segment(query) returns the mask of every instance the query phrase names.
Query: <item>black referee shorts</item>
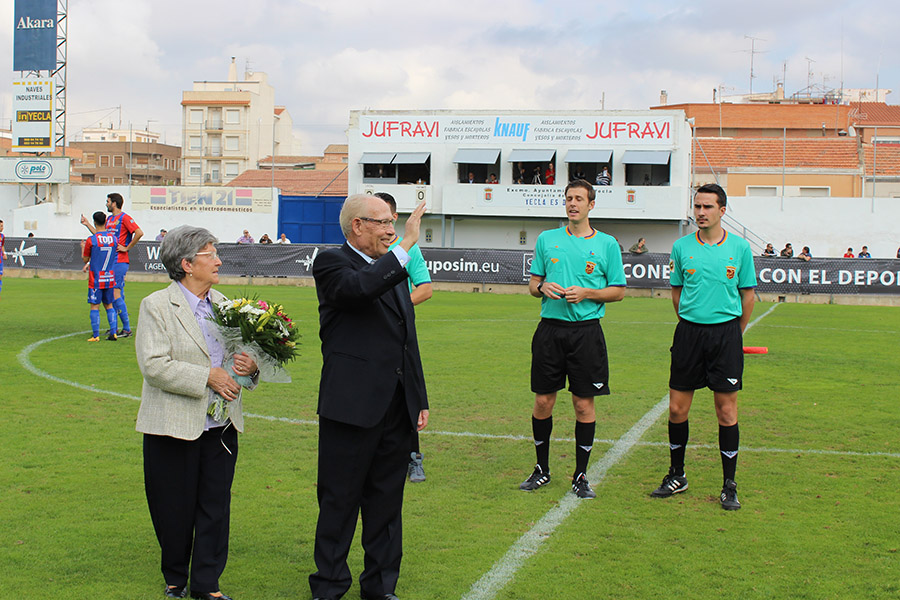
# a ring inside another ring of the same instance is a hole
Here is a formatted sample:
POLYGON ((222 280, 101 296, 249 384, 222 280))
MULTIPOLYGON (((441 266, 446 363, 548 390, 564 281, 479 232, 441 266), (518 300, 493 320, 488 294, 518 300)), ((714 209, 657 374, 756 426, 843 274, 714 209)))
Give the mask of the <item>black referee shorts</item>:
POLYGON ((706 387, 716 392, 731 393, 742 389, 743 357, 742 336, 739 319, 717 324, 699 324, 681 319, 677 324, 671 349, 671 362, 669 388, 680 391, 690 391, 706 387))
POLYGON ((532 347, 531 388, 535 394, 549 394, 564 388, 568 376, 570 393, 580 397, 591 397, 609 394, 609 375, 607 349, 599 319, 577 322, 571 322, 545 318, 540 321, 533 337, 532 347))

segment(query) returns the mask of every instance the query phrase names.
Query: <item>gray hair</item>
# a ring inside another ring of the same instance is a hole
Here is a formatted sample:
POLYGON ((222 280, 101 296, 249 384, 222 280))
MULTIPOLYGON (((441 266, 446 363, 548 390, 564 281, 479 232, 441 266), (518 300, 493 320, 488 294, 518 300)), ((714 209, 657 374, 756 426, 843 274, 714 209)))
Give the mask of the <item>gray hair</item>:
POLYGON ((181 281, 186 275, 182 265, 182 259, 186 259, 190 262, 208 243, 218 243, 218 239, 205 228, 183 225, 170 230, 159 245, 159 256, 171 279, 175 281, 181 281))
POLYGON ((370 198, 375 198, 382 203, 381 199, 368 194, 355 194, 346 198, 341 210, 339 220, 342 232, 345 238, 349 239, 352 232, 352 223, 353 219, 363 216, 366 209, 367 200, 370 198))

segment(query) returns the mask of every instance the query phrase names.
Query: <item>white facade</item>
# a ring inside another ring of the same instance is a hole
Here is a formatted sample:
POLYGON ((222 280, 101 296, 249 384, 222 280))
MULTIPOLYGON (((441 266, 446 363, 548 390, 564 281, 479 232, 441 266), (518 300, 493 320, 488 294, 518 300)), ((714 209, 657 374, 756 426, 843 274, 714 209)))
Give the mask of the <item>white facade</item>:
POLYGON ((193 90, 183 92, 182 181, 184 185, 223 185, 247 169, 256 169, 259 159, 271 155, 290 155, 294 153, 293 123, 289 112, 283 107, 276 106, 274 88, 268 84, 266 73, 246 73, 243 81, 237 80, 233 61, 228 81, 194 81, 193 90))
POLYGON ((596 185, 597 197, 591 217, 605 231, 623 234, 622 244, 627 247, 650 230, 675 240, 687 215, 690 195, 691 128, 680 111, 581 111, 559 112, 515 111, 352 111, 350 116, 348 169, 350 193, 385 191, 395 196, 400 212, 409 212, 423 198, 430 209, 423 226, 432 233, 421 242, 426 246, 517 248, 533 245, 536 234, 564 220, 564 187, 578 173, 593 183, 605 165, 609 172, 611 185, 596 185), (548 185, 547 176, 551 163, 556 176, 553 183, 548 185), (497 176, 497 183, 487 182, 491 175, 497 176), (468 183, 470 172, 476 181, 468 183))
POLYGON ((94 128, 84 128, 81 132, 81 139, 76 141, 94 142, 107 141, 122 142, 159 143, 160 134, 152 132, 148 130, 126 129, 114 129, 110 126, 109 128, 98 127, 94 128))

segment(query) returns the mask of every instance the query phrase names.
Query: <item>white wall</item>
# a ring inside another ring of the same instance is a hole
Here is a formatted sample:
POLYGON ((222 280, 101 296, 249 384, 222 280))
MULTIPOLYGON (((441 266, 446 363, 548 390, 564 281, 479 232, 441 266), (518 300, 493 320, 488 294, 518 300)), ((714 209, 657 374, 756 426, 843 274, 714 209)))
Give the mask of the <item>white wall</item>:
POLYGON ((730 215, 774 245, 777 252, 789 241, 797 254, 805 246, 809 246, 814 257, 841 257, 849 246, 857 253, 862 245, 867 245, 872 256, 880 258, 894 258, 900 243, 900 198, 875 198, 874 203, 871 198, 800 197, 756 197, 728 197, 730 215))
POLYGON ((22 207, 18 207, 17 185, 0 185, 0 217, 5 223, 5 235, 24 238, 31 231, 38 237, 72 239, 86 238, 86 230, 80 223, 81 213, 89 218, 96 211, 106 211, 106 195, 113 192, 121 193, 125 201, 123 210, 133 217, 144 233, 145 240, 153 240, 161 228, 170 229, 185 224, 207 228, 223 242, 235 242, 246 228, 257 241, 264 232, 274 239, 276 235, 278 220, 278 202, 274 201, 271 213, 204 213, 165 210, 131 210, 130 186, 98 186, 70 185, 71 209, 65 214, 57 214, 55 204, 49 203, 22 207), (28 230, 25 226, 34 226, 28 230))

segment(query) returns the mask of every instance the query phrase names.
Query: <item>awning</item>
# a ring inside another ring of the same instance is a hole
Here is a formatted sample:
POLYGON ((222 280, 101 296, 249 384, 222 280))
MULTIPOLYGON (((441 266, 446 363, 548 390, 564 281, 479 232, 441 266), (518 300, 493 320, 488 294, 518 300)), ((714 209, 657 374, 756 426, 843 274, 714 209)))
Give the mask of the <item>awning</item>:
POLYGON ((626 150, 622 158, 622 163, 627 164, 639 164, 664 165, 669 163, 671 151, 648 151, 626 150))
POLYGON ((396 154, 393 152, 364 152, 359 160, 359 164, 390 164, 396 154))
POLYGON ((393 164, 424 164, 430 157, 430 152, 398 152, 391 162, 393 164))
POLYGON ((551 162, 556 151, 551 149, 513 149, 508 157, 508 162, 551 162))
POLYGON ((500 153, 500 149, 485 149, 459 148, 454 157, 453 162, 459 164, 496 164, 500 153))
POLYGON ((566 155, 565 162, 570 163, 609 163, 612 155, 612 150, 578 149, 570 149, 566 155))

